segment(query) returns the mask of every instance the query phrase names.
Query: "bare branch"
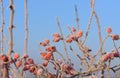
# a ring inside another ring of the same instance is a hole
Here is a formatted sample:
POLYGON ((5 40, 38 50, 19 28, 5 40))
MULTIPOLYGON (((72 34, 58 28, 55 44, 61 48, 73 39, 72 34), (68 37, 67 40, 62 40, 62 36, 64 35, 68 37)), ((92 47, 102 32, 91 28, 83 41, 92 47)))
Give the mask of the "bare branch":
POLYGON ((63 35, 61 27, 57 16, 56 18, 57 26, 58 26, 60 33, 63 39, 63 43, 64 49, 66 54, 67 60, 70 60, 69 55, 67 51, 66 44, 64 40, 64 35, 63 35))
POLYGON ((24 46, 24 52, 26 55, 27 51, 28 39, 28 11, 27 4, 27 0, 24 0, 24 11, 25 15, 24 22, 25 33, 24 46))
POLYGON ((87 30, 85 34, 85 37, 82 43, 83 44, 84 44, 86 40, 89 33, 90 27, 92 20, 94 10, 95 0, 90 0, 90 5, 91 9, 90 16, 88 23, 87 30))
POLYGON ((3 34, 4 26, 4 8, 2 0, 0 1, 1 3, 1 9, 2 13, 1 24, 1 53, 5 52, 4 51, 4 32, 3 34))

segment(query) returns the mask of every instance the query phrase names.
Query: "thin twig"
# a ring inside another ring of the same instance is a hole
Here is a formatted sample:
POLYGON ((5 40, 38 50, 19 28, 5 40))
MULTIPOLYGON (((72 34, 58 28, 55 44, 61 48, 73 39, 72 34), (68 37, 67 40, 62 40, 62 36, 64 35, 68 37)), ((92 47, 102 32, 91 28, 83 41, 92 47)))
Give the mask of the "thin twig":
POLYGON ((62 54, 57 50, 56 51, 56 52, 59 56, 60 54, 60 58, 61 57, 63 62, 65 62, 65 60, 62 54))
MULTIPOLYGON (((12 34, 13 31, 12 30, 14 26, 13 24, 14 12, 14 7, 13 0, 9 0, 10 2, 9 3, 10 13, 9 26, 9 36, 8 49, 8 57, 10 61, 11 59, 11 54, 13 51, 13 32, 12 34)), ((3 77, 6 78, 8 78, 9 75, 8 66, 9 65, 5 64, 3 77)))
POLYGON ((98 51, 100 52, 100 57, 102 57, 102 40, 101 33, 99 20, 97 15, 95 11, 94 10, 94 14, 98 28, 98 35, 100 46, 98 51))
POLYGON ((24 14, 25 12, 24 23, 25 33, 24 46, 24 52, 26 55, 27 51, 28 39, 28 11, 27 4, 27 0, 24 0, 24 14))
POLYGON ((113 43, 115 48, 117 52, 119 52, 115 42, 113 39, 113 43))
POLYGON ((90 28, 90 27, 92 20, 94 9, 95 2, 94 1, 96 0, 90 0, 91 9, 90 16, 88 23, 87 30, 85 34, 85 37, 82 43, 83 44, 84 44, 87 38, 90 28))
POLYGON ((111 60, 108 61, 107 72, 107 77, 110 78, 110 68, 111 60))
POLYGON ((18 78, 18 75, 16 71, 11 67, 9 68, 12 73, 13 73, 14 77, 14 78, 18 78))
POLYGON ((13 51, 13 31, 12 30, 14 26, 13 24, 14 14, 14 7, 13 0, 10 0, 10 5, 9 6, 10 10, 10 14, 9 25, 9 38, 8 47, 9 45, 8 50, 8 56, 10 60, 11 54, 13 51))
POLYGON ((3 32, 4 26, 4 10, 3 1, 2 0, 0 1, 1 3, 1 9, 2 13, 1 24, 1 53, 4 53, 4 36, 3 32))
POLYGON ((57 26, 58 26, 60 33, 63 39, 63 40, 64 52, 65 50, 67 60, 70 60, 69 55, 67 51, 66 43, 65 43, 64 39, 64 35, 63 35, 61 27, 57 16, 56 18, 57 26))
POLYGON ((79 29, 79 22, 78 13, 77 6, 75 4, 75 10, 76 20, 76 24, 78 31, 79 29))
MULTIPOLYGON (((102 41, 101 46, 102 48, 104 44, 107 39, 108 39, 109 35, 107 35, 102 41)), ((99 49, 98 52, 93 56, 96 57, 99 53, 99 49)))

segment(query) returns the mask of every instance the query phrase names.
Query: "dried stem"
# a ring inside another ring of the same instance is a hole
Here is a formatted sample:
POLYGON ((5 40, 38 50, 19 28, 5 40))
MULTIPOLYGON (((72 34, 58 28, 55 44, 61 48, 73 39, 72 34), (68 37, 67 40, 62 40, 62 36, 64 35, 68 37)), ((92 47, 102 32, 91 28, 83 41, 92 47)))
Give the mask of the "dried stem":
MULTIPOLYGON (((101 46, 102 48, 105 42, 109 36, 108 34, 102 41, 101 46)), ((99 54, 99 50, 94 56, 95 57, 99 54)))
POLYGON ((116 51, 119 52, 115 42, 113 39, 113 43, 116 51))
POLYGON ((78 13, 77 6, 75 4, 75 10, 76 20, 76 24, 78 31, 79 29, 79 22, 78 13))
MULTIPOLYGON (((10 0, 9 9, 10 7, 10 13, 9 26, 9 36, 8 49, 8 57, 10 61, 11 59, 11 54, 13 51, 13 35, 12 30, 14 26, 13 25, 14 12, 14 8, 13 5, 14 7, 13 0, 10 0)), ((9 75, 8 66, 9 65, 5 64, 3 76, 5 78, 9 78, 9 75)))
POLYGON ((3 1, 1 0, 0 3, 1 1, 1 6, 2 16, 1 20, 2 18, 1 23, 1 53, 5 52, 4 51, 4 36, 3 32, 4 26, 4 10, 3 1))
POLYGON ((95 4, 95 0, 90 0, 90 3, 91 7, 90 5, 91 9, 90 16, 88 23, 87 30, 85 34, 85 37, 82 43, 83 44, 84 44, 87 38, 90 28, 90 27, 92 20, 94 9, 94 4, 95 6, 94 2, 95 4))
POLYGON ((14 26, 13 24, 14 12, 14 7, 13 0, 10 0, 9 9, 10 7, 10 13, 9 26, 9 36, 8 49, 8 56, 10 60, 11 53, 13 52, 13 31, 12 30, 14 26))
POLYGON ((111 60, 108 61, 107 72, 107 77, 110 78, 110 68, 111 60))
POLYGON ((58 26, 60 33, 63 39, 63 44, 66 55, 67 60, 70 60, 69 55, 67 51, 66 44, 64 40, 64 35, 63 35, 61 27, 57 16, 56 18, 57 26, 58 26))
MULTIPOLYGON (((28 41, 28 13, 27 0, 24 0, 24 28, 25 32, 24 41, 24 54, 27 54, 28 41)), ((21 71, 20 70, 21 76, 20 74, 20 78, 24 78, 25 76, 25 72, 21 71)), ((22 64, 22 67, 24 67, 24 64, 22 64)), ((23 61, 24 63, 24 60, 23 61)))
POLYGON ((24 53, 27 53, 27 49, 28 41, 28 11, 27 4, 27 0, 24 0, 24 11, 25 15, 24 22, 25 33, 24 46, 24 53))
POLYGON ((62 54, 57 50, 56 49, 56 53, 61 57, 63 62, 65 62, 65 60, 62 54))
POLYGON ((102 55, 102 40, 101 33, 99 20, 97 15, 95 11, 94 10, 94 14, 96 21, 96 22, 98 26, 98 34, 100 46, 98 51, 100 52, 100 58, 102 55))
MULTIPOLYGON (((102 56, 102 43, 103 45, 102 40, 100 28, 100 25, 98 17, 95 11, 94 10, 94 14, 96 21, 96 22, 98 26, 98 36, 100 45, 98 51, 99 53, 100 51, 100 59, 102 56)), ((101 75, 101 78, 104 78, 104 70, 101 70, 100 74, 101 73, 100 77, 101 75)))
MULTIPOLYGON (((72 53, 76 56, 77 56, 81 63, 85 63, 84 64, 88 69, 89 65, 85 58, 83 58, 78 54, 77 53, 75 50, 74 51, 71 45, 70 44, 70 49, 72 53)), ((81 66, 82 66, 82 65, 81 64, 81 66)))
POLYGON ((13 73, 14 77, 14 78, 18 78, 18 75, 16 71, 11 67, 9 68, 12 73, 13 73))

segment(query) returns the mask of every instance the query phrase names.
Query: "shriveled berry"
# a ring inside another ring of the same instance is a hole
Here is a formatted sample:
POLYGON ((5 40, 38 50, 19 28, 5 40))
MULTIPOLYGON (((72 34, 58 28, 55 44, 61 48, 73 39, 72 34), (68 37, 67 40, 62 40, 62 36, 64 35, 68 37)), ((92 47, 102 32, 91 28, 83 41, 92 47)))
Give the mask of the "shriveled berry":
POLYGON ((119 39, 119 35, 113 34, 111 36, 113 40, 118 40, 119 39))

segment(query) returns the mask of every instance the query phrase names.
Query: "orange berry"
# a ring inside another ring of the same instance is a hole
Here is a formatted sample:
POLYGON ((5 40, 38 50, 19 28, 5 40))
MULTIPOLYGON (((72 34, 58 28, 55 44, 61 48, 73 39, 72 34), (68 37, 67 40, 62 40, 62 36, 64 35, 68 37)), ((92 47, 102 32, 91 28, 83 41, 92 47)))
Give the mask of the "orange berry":
POLYGON ((33 64, 32 66, 30 66, 29 70, 32 74, 34 72, 35 68, 35 66, 33 64))
POLYGON ((42 59, 45 59, 45 55, 48 53, 42 52, 40 54, 42 59))
POLYGON ((37 75, 37 70, 34 70, 33 73, 35 75, 37 75))
POLYGON ((109 26, 106 30, 106 31, 109 35, 112 31, 112 30, 109 26))
POLYGON ((119 35, 113 34, 111 36, 113 40, 118 40, 119 39, 119 35))
POLYGON ((45 60, 50 60, 50 59, 52 55, 52 53, 51 52, 47 52, 47 54, 45 56, 45 60))
POLYGON ((76 34, 76 37, 80 38, 81 36, 82 38, 83 32, 82 31, 78 31, 76 34))
POLYGON ((53 40, 53 42, 59 42, 60 41, 60 37, 54 37, 53 40))
POLYGON ((49 62, 48 61, 44 61, 43 66, 46 67, 47 66, 49 62))
POLYGON ((13 55, 14 59, 18 59, 20 57, 19 54, 16 53, 13 55))
POLYGON ((49 40, 47 39, 46 38, 43 42, 43 43, 48 44, 49 44, 49 40))
POLYGON ((29 70, 30 66, 29 65, 25 65, 23 69, 23 71, 29 70))
POLYGON ((54 46, 48 46, 44 49, 49 52, 53 52, 56 51, 56 47, 54 46))
POLYGON ((57 33, 55 33, 51 36, 55 37, 59 37, 61 36, 57 33))
POLYGON ((40 55, 44 56, 48 53, 45 52, 40 52, 40 55))
POLYGON ((19 68, 22 64, 22 62, 20 61, 18 61, 15 63, 17 68, 19 68))
POLYGON ((1 59, 3 62, 7 62, 8 61, 8 57, 7 56, 3 54, 2 56, 1 54, 1 59))
POLYGON ((108 56, 106 54, 102 55, 102 59, 101 57, 102 61, 106 62, 108 60, 108 56))
POLYGON ((71 38, 67 38, 66 41, 67 43, 71 43, 72 41, 72 39, 71 38))
POLYGON ((115 57, 119 57, 119 53, 118 52, 114 50, 113 52, 112 50, 112 52, 114 56, 115 57))

